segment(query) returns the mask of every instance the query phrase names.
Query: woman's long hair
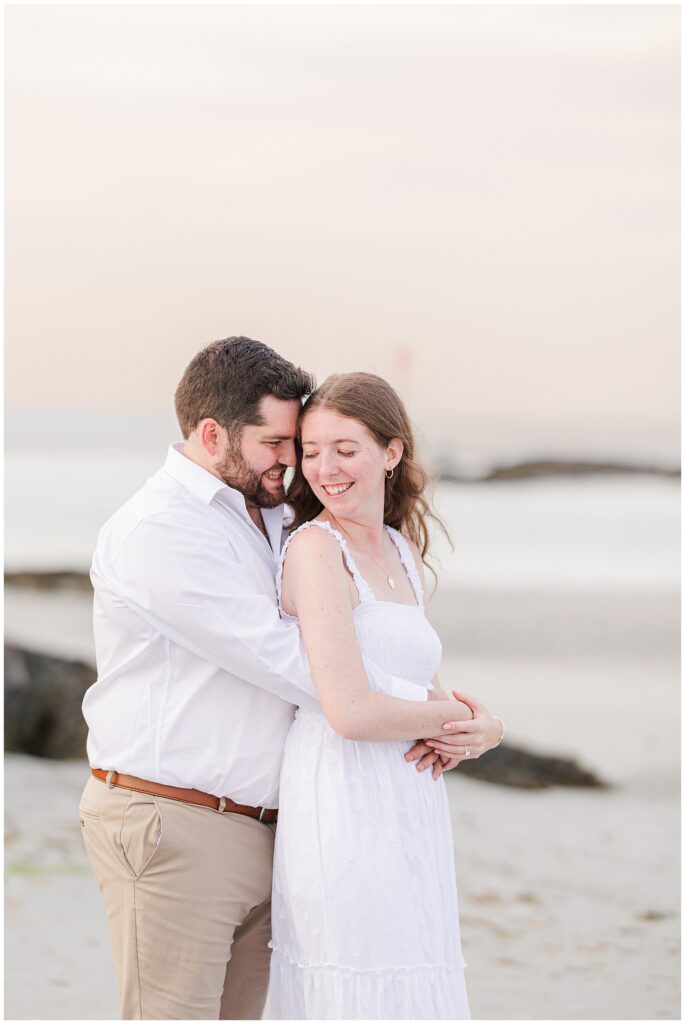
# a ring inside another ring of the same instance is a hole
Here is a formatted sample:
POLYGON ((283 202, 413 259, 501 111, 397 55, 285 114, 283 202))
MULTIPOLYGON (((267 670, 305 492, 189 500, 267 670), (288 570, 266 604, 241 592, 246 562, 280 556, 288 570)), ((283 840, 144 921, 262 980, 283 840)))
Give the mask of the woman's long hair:
MULTIPOLYGON (((402 400, 384 379, 374 374, 357 372, 331 375, 309 397, 302 408, 300 423, 310 410, 323 407, 363 424, 384 448, 392 438, 399 438, 404 444, 403 454, 391 477, 385 479, 384 523, 402 532, 417 545, 423 562, 437 580, 434 569, 427 561, 430 543, 428 524, 432 521, 452 544, 445 524, 432 508, 428 491, 431 481, 427 472, 416 459, 414 432, 402 400)), ((321 513, 323 506, 311 489, 302 471, 302 449, 299 436, 297 442, 297 466, 286 500, 294 512, 292 530, 321 513)))

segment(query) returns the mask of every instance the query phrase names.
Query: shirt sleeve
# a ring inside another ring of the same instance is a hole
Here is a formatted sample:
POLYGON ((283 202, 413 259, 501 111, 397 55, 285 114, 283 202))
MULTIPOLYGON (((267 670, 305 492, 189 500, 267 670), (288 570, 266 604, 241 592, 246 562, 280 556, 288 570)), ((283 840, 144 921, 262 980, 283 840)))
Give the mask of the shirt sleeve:
POLYGON ((425 702, 428 698, 427 688, 410 682, 402 678, 387 674, 375 663, 364 657, 363 660, 367 675, 372 689, 402 699, 417 702, 425 702))
MULTIPOLYGON (((318 703, 318 695, 308 667, 306 652, 297 626, 280 619, 275 599, 255 587, 254 568, 239 561, 224 538, 194 522, 185 522, 177 516, 156 516, 141 521, 114 558, 110 557, 103 568, 104 584, 162 635, 220 668, 291 703, 308 706, 318 703)), ((424 688, 388 674, 367 659, 363 659, 372 688, 397 697, 417 701, 428 699, 424 688)), ((96 578, 99 565, 94 564, 96 578)))

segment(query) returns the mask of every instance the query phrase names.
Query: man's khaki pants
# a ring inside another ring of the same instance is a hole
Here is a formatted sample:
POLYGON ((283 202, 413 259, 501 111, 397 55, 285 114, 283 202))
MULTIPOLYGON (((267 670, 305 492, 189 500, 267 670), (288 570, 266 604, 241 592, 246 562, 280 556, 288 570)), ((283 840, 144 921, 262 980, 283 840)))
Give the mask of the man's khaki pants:
POLYGON ((250 818, 112 787, 91 777, 85 787, 79 807, 83 839, 105 902, 114 955, 123 1019, 261 1019, 267 991, 269 969, 270 909, 274 828, 250 818))

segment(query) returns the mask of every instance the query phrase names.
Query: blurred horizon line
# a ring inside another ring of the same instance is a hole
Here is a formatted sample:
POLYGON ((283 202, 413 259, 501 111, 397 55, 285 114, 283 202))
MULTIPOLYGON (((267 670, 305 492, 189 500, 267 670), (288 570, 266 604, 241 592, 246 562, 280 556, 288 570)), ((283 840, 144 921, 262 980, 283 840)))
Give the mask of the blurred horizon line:
MULTIPOLYGON (((423 429, 417 424, 418 446, 430 468, 445 481, 511 479, 591 473, 642 472, 674 477, 680 475, 680 435, 675 429, 645 429, 575 423, 566 429, 540 424, 492 420, 487 423, 453 423, 442 431, 423 429)), ((110 407, 46 407, 38 409, 20 408, 5 410, 5 450, 7 455, 42 457, 52 455, 89 457, 97 452, 108 456, 153 458, 156 453, 162 463, 168 443, 182 438, 172 408, 110 407)))

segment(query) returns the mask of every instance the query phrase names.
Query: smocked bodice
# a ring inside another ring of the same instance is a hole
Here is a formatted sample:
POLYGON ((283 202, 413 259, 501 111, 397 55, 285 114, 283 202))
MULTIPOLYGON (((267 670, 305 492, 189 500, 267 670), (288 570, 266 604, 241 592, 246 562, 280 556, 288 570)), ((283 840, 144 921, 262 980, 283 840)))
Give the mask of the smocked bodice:
POLYGON ((304 524, 291 534, 282 550, 277 575, 277 589, 279 609, 283 618, 297 622, 297 618, 284 611, 281 602, 282 574, 288 547, 293 537, 309 527, 317 527, 329 533, 340 544, 344 561, 359 592, 359 603, 353 610, 354 622, 362 655, 368 658, 388 673, 426 687, 438 670, 442 654, 442 648, 439 638, 425 615, 423 590, 414 558, 407 542, 400 532, 389 526, 385 527, 397 550, 414 592, 416 603, 410 605, 376 599, 369 585, 359 572, 343 536, 326 521, 312 520, 304 524))

